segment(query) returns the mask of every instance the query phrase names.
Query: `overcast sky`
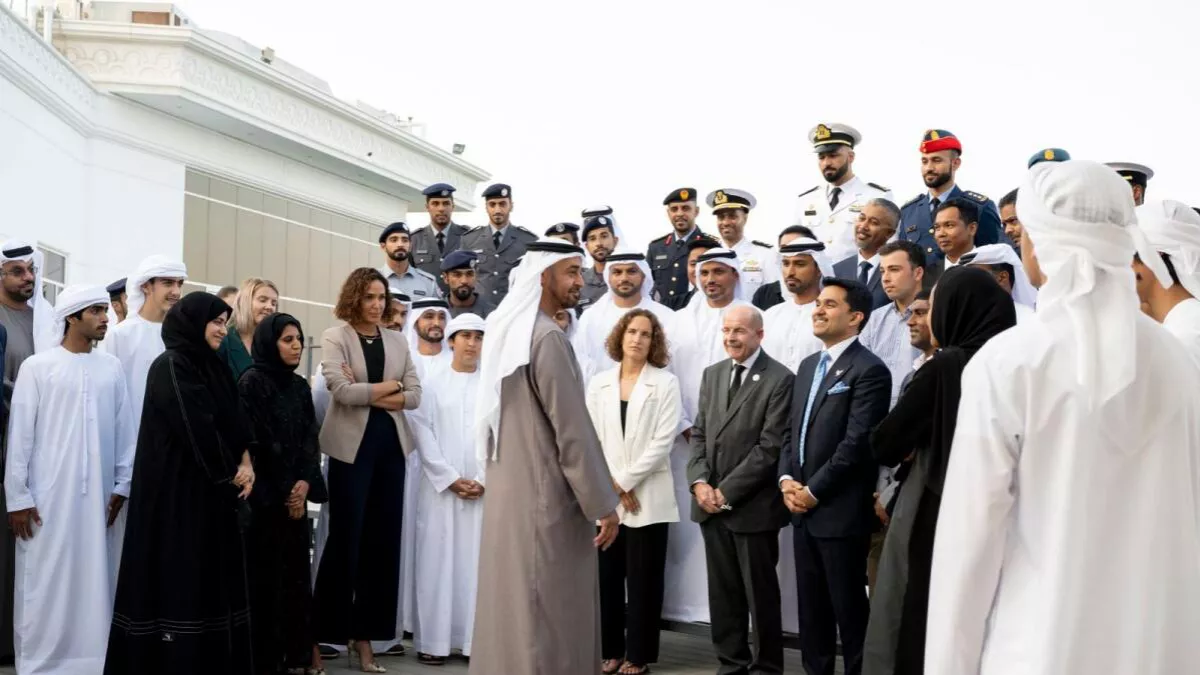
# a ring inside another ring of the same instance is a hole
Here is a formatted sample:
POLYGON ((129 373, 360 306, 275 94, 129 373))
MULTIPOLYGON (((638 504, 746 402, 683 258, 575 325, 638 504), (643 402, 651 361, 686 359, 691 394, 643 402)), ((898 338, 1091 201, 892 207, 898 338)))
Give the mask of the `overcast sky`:
MULTIPOLYGON (((805 133, 818 122, 848 122, 863 133, 854 169, 862 179, 891 187, 901 204, 921 191, 918 146, 923 130, 942 127, 957 134, 965 148, 958 184, 997 200, 1020 181, 1028 157, 1043 146, 1065 147, 1075 158, 1140 162, 1156 170, 1147 195, 1200 205, 1200 41, 1195 38, 1200 15, 1195 2, 1079 0, 941 3, 863 0, 851 3, 672 0, 573 2, 409 0, 180 0, 184 11, 201 26, 235 34, 329 81, 336 95, 428 123, 427 140, 445 148, 464 142, 467 159, 514 187, 514 222, 539 232, 557 220, 577 220, 583 206, 611 204, 628 239, 638 247, 669 230, 660 200, 675 187, 748 189, 760 203, 750 217, 750 235, 769 241, 792 220, 795 196, 821 180, 805 133)), ((486 220, 478 211, 455 218, 473 226, 486 220)), ((421 211, 409 219, 418 226, 427 220, 421 211)), ((706 209, 700 225, 714 230, 706 209)))

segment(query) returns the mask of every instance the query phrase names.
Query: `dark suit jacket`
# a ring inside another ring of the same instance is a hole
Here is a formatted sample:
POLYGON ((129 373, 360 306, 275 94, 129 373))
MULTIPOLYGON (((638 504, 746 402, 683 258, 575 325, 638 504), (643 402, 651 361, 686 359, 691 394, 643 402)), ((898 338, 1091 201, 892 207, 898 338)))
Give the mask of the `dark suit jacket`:
POLYGON ((776 281, 770 283, 764 284, 755 291, 752 300, 752 304, 759 309, 764 311, 776 305, 783 303, 784 299, 782 294, 780 281, 776 281))
MULTIPOLYGON (((877 265, 873 270, 867 284, 873 298, 873 309, 881 307, 891 302, 886 295, 881 285, 881 266, 877 265)), ((858 253, 834 264, 834 272, 836 277, 851 280, 858 280, 858 270, 859 262, 858 253)))
POLYGON ((784 366, 761 350, 752 367, 743 376, 743 383, 732 403, 726 407, 726 398, 732 376, 732 359, 727 359, 705 369, 702 376, 699 408, 691 433, 691 456, 687 470, 688 484, 702 480, 721 491, 732 510, 710 515, 692 501, 692 519, 699 524, 711 518, 722 518, 731 531, 742 533, 751 533, 777 530, 785 524, 787 513, 779 493, 777 473, 782 439, 789 425, 794 375, 784 366))
POLYGON ((779 463, 779 476, 789 475, 808 487, 820 503, 806 514, 792 514, 793 525, 806 525, 815 537, 840 537, 870 534, 875 528, 873 494, 879 469, 869 447, 870 431, 889 413, 891 376, 886 364, 856 340, 829 368, 818 390, 808 420, 802 420, 821 351, 809 356, 800 365, 794 383, 791 417, 779 463), (808 425, 804 466, 799 465, 798 445, 801 435, 801 424, 808 425), (833 394, 828 393, 839 384, 845 384, 845 392, 833 394))

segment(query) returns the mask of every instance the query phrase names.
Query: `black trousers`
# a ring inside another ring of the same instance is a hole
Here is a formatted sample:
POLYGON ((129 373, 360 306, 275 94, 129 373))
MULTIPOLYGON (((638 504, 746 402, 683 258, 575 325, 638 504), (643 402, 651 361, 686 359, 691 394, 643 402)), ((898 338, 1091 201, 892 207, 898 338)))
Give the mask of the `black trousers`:
POLYGON ((393 422, 385 415, 386 424, 377 424, 374 418, 369 422, 354 463, 350 464, 331 458, 328 465, 329 533, 319 566, 314 592, 318 641, 327 644, 346 644, 348 640, 392 640, 395 636, 400 570, 400 552, 406 463, 393 422))
POLYGON ((743 534, 729 530, 718 515, 700 524, 705 547, 712 639, 721 665, 717 675, 739 675, 749 673, 783 673, 783 644, 780 591, 776 569, 779 550, 777 531, 743 534), (754 650, 753 655, 749 644, 748 615, 752 620, 754 635, 754 650))
POLYGON ((602 659, 626 659, 637 666, 658 662, 660 626, 664 591, 664 578, 668 536, 668 522, 633 528, 622 525, 617 539, 609 549, 599 553, 599 570, 602 652, 602 659))
POLYGON ((865 590, 867 558, 870 544, 870 535, 835 538, 814 537, 803 524, 794 528, 793 534, 799 609, 799 634, 803 661, 807 675, 834 675, 837 642, 840 635, 846 675, 859 675, 862 671, 862 654, 869 614, 869 601, 865 590))

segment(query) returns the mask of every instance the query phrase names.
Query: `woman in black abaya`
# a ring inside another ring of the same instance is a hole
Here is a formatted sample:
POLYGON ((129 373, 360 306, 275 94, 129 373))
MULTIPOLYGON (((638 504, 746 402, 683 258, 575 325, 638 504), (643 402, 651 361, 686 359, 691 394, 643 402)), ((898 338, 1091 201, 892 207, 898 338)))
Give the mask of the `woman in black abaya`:
POLYGON ((317 425, 309 382, 295 372, 301 361, 304 339, 299 321, 288 314, 276 313, 261 319, 252 336, 252 363, 237 383, 243 406, 252 421, 257 450, 255 458, 256 484, 250 500, 255 514, 248 538, 248 558, 256 669, 263 675, 283 674, 290 666, 320 673, 323 669, 316 647, 313 623, 309 556, 311 528, 306 502, 324 503, 328 498, 321 473, 317 425))
POLYGON ((902 484, 884 544, 871 610, 864 652, 863 675, 913 675, 923 673, 926 620, 933 546, 943 482, 951 451, 961 390, 961 374, 969 361, 988 339, 1017 324, 1013 300, 988 271, 975 267, 953 267, 941 277, 931 296, 931 330, 938 352, 916 372, 889 415, 874 430, 871 437, 872 451, 882 466, 894 466, 908 460, 912 465, 902 484))
POLYGON ((128 518, 105 668, 105 675, 144 673, 250 675, 254 672, 243 535, 249 519, 248 499, 255 479, 250 460, 250 426, 241 409, 235 384, 217 353, 231 308, 214 295, 196 291, 182 298, 167 314, 161 331, 166 350, 150 366, 138 440, 128 518))

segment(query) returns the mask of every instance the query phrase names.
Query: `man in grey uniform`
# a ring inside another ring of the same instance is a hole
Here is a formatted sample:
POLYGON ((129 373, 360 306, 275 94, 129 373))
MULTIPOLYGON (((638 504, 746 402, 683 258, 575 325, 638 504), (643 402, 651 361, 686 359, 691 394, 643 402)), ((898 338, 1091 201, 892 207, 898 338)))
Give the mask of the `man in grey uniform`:
POLYGON ((410 254, 412 246, 408 226, 403 222, 394 222, 384 228, 379 237, 380 246, 387 256, 387 265, 378 269, 387 281, 389 286, 407 294, 415 300, 441 297, 441 292, 438 286, 437 278, 412 264, 410 254))
POLYGON ((448 301, 451 318, 455 318, 462 314, 473 313, 484 319, 496 308, 486 294, 482 295, 476 291, 477 277, 475 269, 478 257, 472 251, 460 250, 447 255, 441 264, 442 280, 449 290, 446 297, 448 301))
POLYGON ((608 285, 604 277, 604 270, 607 259, 617 248, 619 241, 612 215, 600 215, 586 219, 581 233, 585 248, 591 257, 592 265, 584 268, 582 273, 584 281, 578 311, 582 311, 591 305, 608 291, 608 285))
POLYGON ((473 228, 463 235, 461 248, 475 253, 479 256, 476 268, 479 289, 488 296, 494 305, 498 306, 508 292, 510 271, 518 264, 525 252, 527 244, 537 240, 537 236, 528 230, 511 224, 510 215, 513 209, 512 191, 509 185, 497 183, 488 187, 482 194, 489 219, 489 225, 473 228))
MULTIPOLYGON (((422 190, 426 200, 425 206, 430 218, 430 224, 411 233, 411 260, 413 265, 436 278, 440 276, 440 265, 445 256, 460 248, 462 235, 469 231, 468 227, 452 222, 455 187, 445 183, 436 183, 422 190)), ((444 285, 439 285, 443 295, 447 290, 444 285)))

